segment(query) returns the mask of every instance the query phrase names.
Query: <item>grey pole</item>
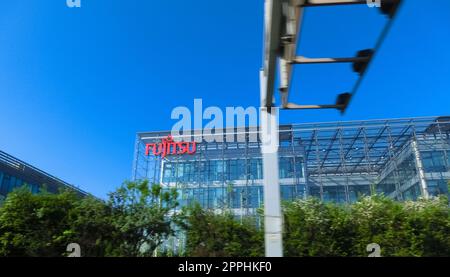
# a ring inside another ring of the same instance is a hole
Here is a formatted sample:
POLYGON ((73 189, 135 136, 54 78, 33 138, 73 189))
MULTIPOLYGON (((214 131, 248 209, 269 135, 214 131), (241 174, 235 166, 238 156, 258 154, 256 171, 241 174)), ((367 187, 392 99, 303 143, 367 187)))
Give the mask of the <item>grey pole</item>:
MULTIPOLYGON (((264 218, 265 240, 265 253, 266 257, 283 257, 282 236, 282 220, 280 196, 280 186, 279 181, 278 158, 279 138, 278 127, 278 108, 272 107, 273 108, 261 107, 260 116, 261 131, 260 136, 262 144, 261 148, 263 161, 264 195, 264 218)), ((261 82, 261 96, 266 95, 266 77, 263 70, 260 74, 261 82)))

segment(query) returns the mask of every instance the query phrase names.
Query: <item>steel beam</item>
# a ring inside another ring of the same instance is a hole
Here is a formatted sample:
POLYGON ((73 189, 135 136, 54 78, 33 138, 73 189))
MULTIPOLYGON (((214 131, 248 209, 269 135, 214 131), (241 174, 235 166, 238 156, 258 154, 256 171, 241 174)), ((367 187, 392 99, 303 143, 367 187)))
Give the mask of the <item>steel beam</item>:
POLYGON ((284 109, 295 110, 318 109, 340 109, 343 107, 340 105, 300 105, 293 103, 286 103, 288 104, 284 105, 284 109))
POLYGON ((275 83, 276 67, 277 58, 279 54, 281 27, 282 15, 281 8, 281 0, 265 0, 265 6, 264 51, 264 65, 263 69, 264 79, 263 77, 265 90, 263 95, 261 93, 261 107, 273 107, 273 100, 275 83))
POLYGON ((319 7, 326 6, 345 5, 363 4, 367 4, 367 0, 309 0, 305 3, 300 6, 305 7, 319 7))
POLYGON ((296 64, 311 64, 332 63, 345 63, 362 62, 366 62, 370 60, 368 57, 359 57, 339 58, 308 58, 300 56, 295 58, 291 61, 291 63, 296 64))
MULTIPOLYGON (((422 195, 425 199, 429 199, 430 197, 427 184, 424 167, 422 161, 421 155, 419 149, 416 137, 416 135, 414 132, 414 137, 411 143, 413 154, 414 152, 415 163, 418 173, 420 183, 420 187, 422 195)), ((400 193, 402 192, 397 192, 400 193)))

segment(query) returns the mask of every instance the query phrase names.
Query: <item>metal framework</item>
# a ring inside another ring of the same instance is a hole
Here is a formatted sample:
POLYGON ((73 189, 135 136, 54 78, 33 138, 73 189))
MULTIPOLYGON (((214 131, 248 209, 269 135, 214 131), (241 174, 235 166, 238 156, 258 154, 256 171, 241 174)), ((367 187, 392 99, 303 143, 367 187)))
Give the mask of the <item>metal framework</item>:
MULTIPOLYGON (((279 144, 277 169, 270 168, 269 174, 277 173, 279 181, 271 187, 278 187, 282 199, 287 200, 314 196, 326 201, 349 203, 355 201, 361 196, 379 192, 398 200, 408 200, 448 193, 447 182, 450 178, 450 117, 416 118, 297 124, 279 126, 277 133, 279 144)), ((254 133, 261 134, 261 129, 240 128, 233 131, 233 139, 240 137, 241 141, 228 142, 227 137, 230 131, 215 130, 215 141, 206 135, 197 146, 197 153, 193 155, 169 156, 163 158, 159 156, 145 155, 145 144, 150 143, 158 143, 171 132, 145 132, 137 134, 133 172, 133 180, 147 179, 155 183, 160 183, 167 188, 176 188, 179 192, 182 205, 198 202, 204 207, 216 210, 231 209, 238 217, 255 215, 258 208, 267 206, 267 193, 264 176, 268 170, 263 168, 263 140, 252 141, 249 136, 254 133)), ((188 141, 193 141, 193 135, 183 137, 188 141)))
MULTIPOLYGON (((412 163, 415 177, 422 171, 427 180, 437 178, 435 173, 439 172, 440 179, 449 179, 446 172, 450 166, 449 152, 450 138, 450 117, 427 117, 417 118, 298 124, 280 126, 278 132, 279 143, 280 171, 289 171, 289 176, 285 175, 280 176, 281 187, 293 185, 293 198, 314 195, 326 199, 326 188, 346 187, 350 189, 339 202, 353 202, 357 194, 351 194, 353 187, 365 187, 367 195, 374 189, 401 200, 405 198, 400 195, 411 187, 402 187, 404 182, 404 162, 408 158, 412 163), (398 193, 390 195, 393 191, 383 191, 381 187, 386 176, 394 172, 398 176, 393 179, 398 193), (437 152, 443 154, 439 157, 440 171, 427 172, 429 165, 427 154, 437 152), (416 163, 418 159, 426 165, 416 163)), ((148 179, 153 182, 179 188, 225 188, 231 184, 233 188, 249 189, 254 186, 263 187, 263 172, 261 162, 263 155, 261 151, 263 144, 261 140, 249 141, 250 133, 261 133, 260 129, 235 129, 234 134, 245 134, 240 142, 227 142, 226 133, 215 132, 216 139, 223 135, 223 142, 199 142, 196 155, 180 156, 168 156, 163 159, 159 156, 145 155, 145 144, 158 142, 171 132, 146 132, 138 134, 136 139, 135 160, 133 170, 133 179, 148 179), (164 181, 164 165, 168 163, 192 163, 192 168, 185 166, 174 171, 170 181, 164 181), (231 177, 229 161, 241 161, 239 174, 231 177)), ((255 211, 255 207, 243 206, 244 214, 250 214, 255 211)), ((205 203, 210 207, 219 209, 224 207, 205 203)), ((205 198, 212 201, 214 197, 208 197, 205 191, 205 198)), ((338 201, 329 197, 328 201, 338 201)), ((241 214, 240 206, 236 213, 241 214)))

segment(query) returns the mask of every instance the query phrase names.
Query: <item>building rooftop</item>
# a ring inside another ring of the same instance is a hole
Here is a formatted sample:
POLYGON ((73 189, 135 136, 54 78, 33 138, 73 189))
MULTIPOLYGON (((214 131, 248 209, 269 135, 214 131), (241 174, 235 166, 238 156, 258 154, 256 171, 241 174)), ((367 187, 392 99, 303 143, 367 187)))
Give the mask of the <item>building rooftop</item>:
POLYGON ((37 168, 0 150, 0 170, 13 175, 20 175, 20 178, 29 183, 39 184, 40 185, 44 184, 48 186, 49 191, 53 192, 57 192, 59 187, 63 186, 73 190, 83 196, 88 195, 88 193, 75 186, 68 183, 37 168))

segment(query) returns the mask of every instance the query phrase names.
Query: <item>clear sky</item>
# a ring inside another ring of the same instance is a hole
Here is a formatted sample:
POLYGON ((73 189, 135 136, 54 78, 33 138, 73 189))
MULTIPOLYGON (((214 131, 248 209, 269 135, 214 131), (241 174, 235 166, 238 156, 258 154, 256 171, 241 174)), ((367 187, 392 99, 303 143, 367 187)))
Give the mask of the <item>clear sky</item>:
MULTIPOLYGON (((263 0, 229 0, 225 1, 195 0, 82 0, 82 8, 67 8, 64 0, 0 0, 0 149, 101 197, 131 176, 135 132, 170 129, 175 121, 170 119, 172 108, 182 105, 192 107, 194 98, 203 98, 203 106, 257 106, 259 102, 259 71, 262 61, 263 0)), ((361 88, 345 116, 333 110, 311 111, 286 111, 281 113, 281 123, 292 123, 442 115, 450 115, 450 0, 405 0, 391 33, 373 63, 361 88)), ((375 9, 357 6, 307 9, 299 54, 312 57, 335 56, 352 56, 359 50, 372 47, 386 19, 375 9)), ((348 64, 340 65, 303 65, 296 68, 291 100, 305 104, 334 102, 335 94, 350 90, 356 77, 348 64)))

